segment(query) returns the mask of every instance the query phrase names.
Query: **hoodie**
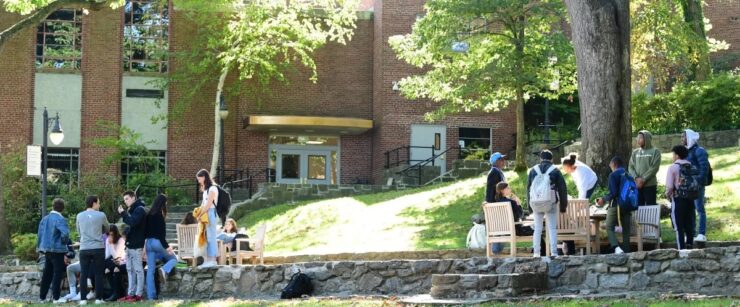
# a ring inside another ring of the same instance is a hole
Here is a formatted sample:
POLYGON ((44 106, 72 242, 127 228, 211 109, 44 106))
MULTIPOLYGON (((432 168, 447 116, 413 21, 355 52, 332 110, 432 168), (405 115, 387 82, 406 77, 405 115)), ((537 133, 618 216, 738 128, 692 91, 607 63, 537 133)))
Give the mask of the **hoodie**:
POLYGON ((136 200, 129 210, 122 212, 122 219, 125 224, 129 225, 129 231, 126 237, 126 247, 130 249, 139 249, 144 248, 146 225, 146 219, 147 211, 143 202, 139 199, 136 200))
MULTIPOLYGON (((556 168, 549 174, 550 178, 551 185, 554 185, 553 189, 557 193, 559 201, 559 209, 561 213, 565 213, 567 209, 568 203, 567 187, 564 178, 558 168, 556 168)), ((530 169, 529 172, 527 184, 527 195, 530 195, 530 189, 533 181, 537 174, 534 167, 539 167, 541 172, 544 173, 552 166, 552 161, 544 160, 539 164, 530 169)), ((528 206, 531 213, 532 211, 531 206, 528 206)))
POLYGON ((656 175, 659 169, 661 158, 661 152, 652 146, 652 136, 650 132, 646 130, 642 130, 637 134, 642 134, 644 138, 644 148, 638 148, 632 151, 629 163, 629 174, 634 178, 642 177, 645 182, 644 186, 646 187, 657 186, 657 180, 656 175))
POLYGON ((694 166, 699 170, 700 182, 698 182, 702 185, 706 185, 707 178, 709 170, 708 153, 703 147, 699 146, 698 142, 700 135, 696 132, 690 129, 685 129, 684 131, 686 135, 687 145, 685 146, 689 149, 689 154, 686 160, 687 160, 694 166))

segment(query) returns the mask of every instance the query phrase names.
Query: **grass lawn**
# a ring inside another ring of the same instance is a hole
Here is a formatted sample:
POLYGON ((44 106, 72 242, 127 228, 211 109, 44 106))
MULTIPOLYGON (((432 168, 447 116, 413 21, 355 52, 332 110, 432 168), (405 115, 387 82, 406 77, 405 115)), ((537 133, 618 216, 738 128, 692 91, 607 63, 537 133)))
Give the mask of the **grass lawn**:
MULTIPOLYGON (((239 225, 247 227, 248 233, 253 234, 258 224, 267 222, 266 251, 267 255, 318 254, 353 252, 446 249, 464 248, 467 233, 471 225, 470 216, 479 212, 485 191, 485 176, 461 181, 406 190, 385 192, 358 196, 280 205, 251 212, 239 221, 239 225)), ((715 183, 707 188, 708 239, 713 240, 740 240, 740 217, 737 213, 740 209, 740 147, 708 151, 714 171, 715 183)), ((515 193, 523 200, 526 196, 526 173, 509 171, 505 174, 515 193)), ((670 162, 670 154, 665 154, 659 175, 659 202, 667 202, 662 196, 666 170, 670 162)), ((661 220, 663 240, 667 242, 675 241, 675 234, 672 230, 668 219, 661 220)), ((576 189, 569 176, 565 176, 569 186, 569 194, 576 195, 576 189)), ((593 199, 605 193, 603 187, 594 194, 593 199)), ((531 244, 522 242, 523 246, 531 244)))

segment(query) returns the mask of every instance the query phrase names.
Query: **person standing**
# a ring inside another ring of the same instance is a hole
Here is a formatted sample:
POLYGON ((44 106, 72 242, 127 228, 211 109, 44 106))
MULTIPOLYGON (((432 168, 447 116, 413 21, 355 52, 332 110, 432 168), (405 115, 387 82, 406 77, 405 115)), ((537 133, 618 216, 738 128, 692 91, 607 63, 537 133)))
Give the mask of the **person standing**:
MULTIPOLYGON (((105 214, 99 211, 100 206, 98 196, 91 195, 86 198, 86 203, 87 209, 78 214, 76 219, 77 229, 80 236, 80 259, 81 273, 80 280, 85 281, 92 275, 94 278, 94 284, 96 291, 96 299, 95 303, 99 304, 103 302, 103 281, 105 266, 105 243, 102 235, 109 231, 109 224, 105 214)), ((86 299, 88 288, 81 286, 81 297, 80 304, 83 305, 87 303, 86 299)))
POLYGON ((39 297, 41 302, 45 302, 50 286, 52 293, 52 298, 55 303, 63 303, 67 300, 60 299, 61 291, 61 284, 65 269, 65 256, 68 252, 69 236, 69 230, 66 219, 61 214, 65 205, 64 201, 60 198, 55 198, 52 203, 53 210, 41 220, 38 228, 38 232, 36 250, 44 255, 45 261, 41 280, 39 297))
POLYGON ((564 173, 571 175, 573 180, 576 185, 579 199, 588 199, 591 197, 597 186, 598 177, 594 171, 587 165, 577 160, 577 156, 575 153, 571 153, 568 157, 562 160, 563 168, 564 173))
POLYGON ((681 168, 692 164, 686 159, 688 156, 688 149, 680 145, 672 147, 673 157, 673 164, 669 167, 666 177, 666 197, 672 202, 671 213, 672 222, 677 235, 676 239, 679 250, 684 249, 691 249, 694 241, 693 237, 694 227, 693 222, 695 219, 695 212, 692 199, 681 196, 676 191, 680 184, 680 174, 681 168))
POLYGON ((633 150, 630 158, 628 170, 629 174, 634 178, 638 191, 638 206, 653 205, 657 205, 657 180, 656 175, 659 169, 661 158, 661 153, 658 149, 653 147, 652 142, 652 135, 648 130, 643 130, 638 133, 636 140, 639 148, 633 150))
POLYGON ((205 268, 217 266, 216 259, 218 255, 217 241, 216 237, 218 234, 217 223, 218 219, 216 213, 216 208, 218 200, 218 189, 215 184, 208 171, 204 169, 202 169, 197 172, 196 176, 202 195, 202 201, 198 215, 195 219, 201 220, 202 215, 206 214, 208 218, 208 223, 205 230, 206 236, 206 258, 203 264, 198 267, 200 268, 205 268))
POLYGON ((609 203, 607 211, 606 226, 607 234, 609 243, 615 254, 622 254, 630 251, 630 232, 631 212, 628 210, 621 210, 619 206, 619 198, 622 181, 627 172, 624 169, 624 162, 621 157, 617 156, 611 160, 609 165, 612 171, 608 178, 608 194, 596 200, 599 206, 609 203), (621 247, 620 246, 615 233, 619 224, 621 227, 623 238, 623 243, 621 247))
POLYGON ((123 206, 119 206, 118 211, 122 218, 123 222, 129 226, 129 230, 126 236, 126 257, 128 281, 128 295, 118 300, 120 301, 131 302, 137 302, 141 300, 143 295, 144 287, 143 252, 145 241, 146 215, 146 209, 143 202, 137 198, 133 191, 127 191, 123 193, 123 198, 128 210, 124 210, 123 206))
MULTIPOLYGON (((492 203, 496 201, 496 188, 498 183, 506 181, 504 174, 502 170, 505 165, 505 158, 507 157, 499 152, 495 152, 490 156, 489 161, 491 165, 491 168, 488 174, 487 179, 485 199, 485 203, 492 203)), ((495 254, 500 254, 503 249, 503 243, 493 243, 491 251, 495 254)), ((481 211, 481 216, 485 216, 484 215, 481 211)))
POLYGON ((148 226, 146 229, 146 253, 148 262, 146 279, 147 289, 147 300, 155 300, 158 298, 155 283, 155 269, 164 284, 168 275, 177 264, 177 260, 172 249, 166 240, 166 224, 165 220, 167 213, 167 197, 161 193, 155 199, 151 209, 146 217, 148 226), (157 270, 156 264, 157 260, 162 260, 165 264, 157 270))
POLYGON ((541 163, 530 169, 527 184, 527 190, 529 209, 534 213, 534 228, 533 255, 536 257, 541 255, 541 244, 539 239, 542 235, 543 227, 543 223, 546 218, 548 230, 547 232, 552 256, 558 256, 557 247, 557 234, 556 229, 557 225, 558 207, 560 212, 566 212, 568 203, 567 188, 564 178, 559 170, 552 165, 553 154, 548 150, 543 150, 540 154, 541 163), (547 174, 550 180, 551 188, 554 192, 556 196, 555 201, 550 205, 550 209, 545 212, 536 212, 532 210, 531 193, 532 183, 539 174, 547 174))
POLYGON ((706 223, 705 200, 705 187, 708 182, 709 170, 710 167, 708 159, 708 153, 703 147, 699 146, 698 141, 700 137, 700 134, 690 129, 685 129, 682 135, 682 143, 688 150, 688 157, 685 159, 698 169, 699 173, 699 191, 698 198, 694 202, 695 209, 699 219, 698 228, 696 230, 696 221, 691 222, 696 234, 697 234, 693 241, 702 242, 706 242, 706 223))

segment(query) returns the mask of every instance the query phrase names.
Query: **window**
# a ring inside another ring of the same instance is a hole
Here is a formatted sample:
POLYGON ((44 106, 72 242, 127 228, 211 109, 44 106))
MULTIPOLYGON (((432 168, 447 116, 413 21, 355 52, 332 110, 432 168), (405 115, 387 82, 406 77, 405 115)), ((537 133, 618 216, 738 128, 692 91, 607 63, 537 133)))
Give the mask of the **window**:
POLYGON ((48 148, 48 161, 47 161, 49 180, 51 182, 56 182, 65 183, 76 182, 76 180, 79 176, 79 148, 48 148))
POLYGON ((167 0, 127 0, 124 9, 124 56, 123 63, 125 72, 152 72, 163 73, 167 72, 167 56, 169 45, 169 20, 167 4, 167 0))
POLYGON ((470 155, 475 155, 480 159, 486 159, 490 154, 490 144, 491 146, 490 132, 490 128, 459 128, 459 139, 462 149, 459 157, 463 159, 470 155))
POLYGON ((150 151, 148 155, 139 155, 131 154, 124 157, 121 162, 121 171, 122 183, 128 183, 131 177, 132 176, 138 174, 146 174, 156 172, 166 174, 166 151, 150 151))
POLYGON ((79 70, 81 63, 81 29, 82 25, 81 18, 82 13, 78 10, 68 9, 60 9, 51 14, 38 26, 36 52, 36 64, 37 68, 52 68, 62 70, 79 70))

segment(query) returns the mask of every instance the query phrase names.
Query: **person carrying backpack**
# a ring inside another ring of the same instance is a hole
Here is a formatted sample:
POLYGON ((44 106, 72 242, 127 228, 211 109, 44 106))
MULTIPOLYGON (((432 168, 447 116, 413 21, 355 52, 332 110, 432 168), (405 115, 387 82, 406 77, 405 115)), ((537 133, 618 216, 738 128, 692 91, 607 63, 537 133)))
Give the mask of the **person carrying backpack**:
POLYGON ((705 186, 711 184, 711 167, 708 160, 708 153, 703 147, 699 146, 698 142, 700 135, 696 132, 690 129, 685 129, 682 135, 682 143, 688 150, 688 155, 686 160, 699 170, 699 193, 697 198, 693 201, 699 221, 697 230, 695 220, 692 221, 692 227, 697 235, 693 240, 699 242, 703 242, 707 241, 706 234, 705 190, 705 186))
POLYGON ((551 152, 547 150, 543 150, 540 154, 541 163, 533 167, 529 171, 527 186, 528 203, 530 210, 534 215, 534 227, 533 256, 537 257, 541 255, 541 243, 537 238, 541 238, 543 227, 543 219, 547 220, 549 242, 552 256, 558 256, 557 251, 557 231, 556 233, 558 210, 558 202, 560 212, 565 212, 568 204, 566 184, 564 178, 558 169, 552 163, 553 156, 551 152))
POLYGON ((205 230, 207 243, 206 246, 206 258, 203 264, 198 267, 201 268, 207 268, 217 266, 216 257, 218 256, 217 239, 218 232, 217 223, 218 219, 216 211, 216 206, 218 205, 219 191, 214 181, 207 170, 202 169, 197 172, 196 176, 202 196, 202 204, 201 202, 199 213, 196 219, 200 220, 202 215, 207 214, 208 219, 208 223, 205 230))
POLYGON ((614 156, 609 165, 612 171, 608 178, 608 194, 596 200, 597 204, 602 207, 605 203, 610 203, 607 211, 606 226, 607 234, 609 243, 615 254, 622 254, 630 251, 631 210, 624 210, 620 207, 619 200, 623 182, 628 178, 624 168, 624 162, 620 156, 614 156), (623 243, 620 248, 615 232, 617 226, 621 226, 623 239, 623 243))
POLYGON ((698 182, 698 170, 686 159, 688 155, 688 149, 680 145, 672 147, 673 157, 673 163, 669 168, 667 172, 666 183, 666 197, 672 201, 671 212, 671 216, 674 228, 677 234, 676 242, 677 240, 678 249, 691 249, 694 241, 693 235, 694 229, 693 222, 695 218, 694 202, 694 198, 701 194, 698 182))

